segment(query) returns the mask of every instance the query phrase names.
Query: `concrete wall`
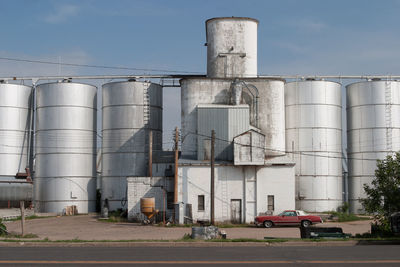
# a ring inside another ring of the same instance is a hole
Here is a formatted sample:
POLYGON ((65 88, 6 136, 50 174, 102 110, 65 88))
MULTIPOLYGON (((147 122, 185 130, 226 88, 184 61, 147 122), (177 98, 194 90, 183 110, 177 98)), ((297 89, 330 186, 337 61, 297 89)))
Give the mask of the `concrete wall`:
MULTIPOLYGON (((183 138, 182 143, 182 157, 188 159, 197 159, 197 150, 198 146, 197 141, 198 128, 197 115, 198 110, 197 106, 203 104, 229 104, 231 95, 231 85, 234 79, 218 79, 190 78, 180 80, 181 88, 181 108, 182 134, 183 138)), ((253 109, 253 102, 248 90, 255 87, 259 93, 258 114, 259 127, 261 131, 265 136, 265 152, 266 156, 281 156, 285 154, 285 124, 284 101, 284 82, 280 80, 242 78, 239 80, 245 82, 248 88, 242 92, 242 104, 248 104, 250 108, 250 114, 253 109)))
POLYGON ((291 209, 295 209, 295 169, 294 165, 272 165, 272 166, 261 168, 259 170, 257 180, 257 186, 258 190, 257 195, 257 214, 262 213, 267 211, 267 195, 274 195, 275 201, 275 207, 274 214, 277 214, 284 210, 291 209))
MULTIPOLYGON (((284 164, 272 165, 270 166, 248 166, 216 165, 215 174, 215 220, 220 222, 231 220, 231 206, 232 200, 241 200, 241 220, 248 223, 254 221, 254 218, 258 213, 267 211, 267 195, 275 195, 275 212, 279 212, 286 209, 295 209, 295 198, 294 187, 295 183, 294 164, 282 165, 284 164)), ((178 193, 178 200, 184 204, 192 204, 192 212, 194 221, 201 220, 210 220, 210 166, 205 164, 199 165, 190 164, 184 165, 181 164, 178 171, 179 176, 178 193), (205 195, 205 211, 198 211, 198 195, 205 195)))
MULTIPOLYGON (((164 177, 127 177, 127 184, 128 188, 127 192, 128 198, 128 220, 133 221, 140 221, 146 218, 140 211, 140 198, 148 198, 155 197, 155 207, 160 213, 159 218, 164 210, 164 200, 165 202, 165 207, 167 207, 167 196, 166 191, 164 195, 164 189, 167 191, 172 192, 173 184, 173 179, 169 179, 164 177)), ((166 216, 167 220, 171 215, 171 212, 166 209, 166 216)))

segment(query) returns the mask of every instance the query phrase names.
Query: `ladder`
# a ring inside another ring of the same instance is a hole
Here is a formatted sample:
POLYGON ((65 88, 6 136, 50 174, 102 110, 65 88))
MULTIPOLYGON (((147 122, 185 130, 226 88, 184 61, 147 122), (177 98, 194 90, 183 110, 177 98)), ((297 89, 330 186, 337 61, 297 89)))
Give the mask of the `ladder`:
POLYGON ((150 128, 150 99, 148 89, 148 85, 147 83, 143 83, 143 123, 145 128, 150 128))
POLYGON ((385 85, 385 117, 386 137, 386 141, 387 151, 392 151, 392 93, 391 82, 386 80, 385 85))
POLYGON ((230 219, 229 216, 228 212, 230 201, 229 203, 228 196, 228 186, 227 177, 226 175, 223 179, 222 177, 221 185, 221 189, 222 207, 222 219, 227 221, 230 219))

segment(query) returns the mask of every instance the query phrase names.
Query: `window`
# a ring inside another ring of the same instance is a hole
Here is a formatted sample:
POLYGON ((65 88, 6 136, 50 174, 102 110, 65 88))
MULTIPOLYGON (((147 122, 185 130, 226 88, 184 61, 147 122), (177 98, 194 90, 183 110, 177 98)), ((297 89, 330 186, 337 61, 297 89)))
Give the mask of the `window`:
POLYGON ((268 195, 267 200, 267 210, 270 211, 274 211, 274 195, 268 195))
POLYGON ((204 195, 198 195, 198 211, 204 211, 205 207, 205 200, 204 195))
POLYGON ((284 216, 297 216, 296 212, 294 211, 287 211, 282 214, 284 216))

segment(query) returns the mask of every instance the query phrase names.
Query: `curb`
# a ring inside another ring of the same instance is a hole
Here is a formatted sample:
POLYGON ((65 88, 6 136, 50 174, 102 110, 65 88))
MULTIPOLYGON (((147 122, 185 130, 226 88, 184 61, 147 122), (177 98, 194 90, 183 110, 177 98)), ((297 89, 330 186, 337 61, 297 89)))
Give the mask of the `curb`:
POLYGON ((344 246, 355 246, 359 244, 359 241, 334 241, 312 242, 298 241, 276 242, 200 242, 78 242, 74 243, 68 242, 26 242, 22 241, 20 242, 0 242, 0 247, 76 247, 292 247, 296 246, 305 247, 321 247, 344 246))

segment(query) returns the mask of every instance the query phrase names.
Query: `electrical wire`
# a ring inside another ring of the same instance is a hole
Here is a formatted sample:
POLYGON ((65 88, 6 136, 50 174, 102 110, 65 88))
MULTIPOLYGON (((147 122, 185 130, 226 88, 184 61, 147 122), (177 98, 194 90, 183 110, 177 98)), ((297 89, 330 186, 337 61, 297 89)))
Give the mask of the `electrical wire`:
MULTIPOLYGON (((251 146, 253 145, 244 144, 216 137, 215 140, 217 140, 222 142, 226 142, 239 145, 241 146, 257 148, 264 150, 264 152, 267 151, 285 154, 290 154, 304 156, 317 157, 321 158, 336 159, 358 160, 367 161, 373 161, 375 162, 379 159, 375 158, 359 158, 347 157, 339 156, 327 155, 313 154, 315 153, 342 154, 342 151, 338 152, 330 152, 326 151, 320 152, 315 152, 309 153, 311 152, 293 151, 282 150, 276 149, 268 148, 261 146, 251 146)), ((190 132, 187 133, 191 134, 204 137, 211 139, 211 135, 207 135, 190 132)), ((385 151, 382 153, 392 153, 395 151, 385 151)), ((361 155, 364 152, 360 152, 361 155)), ((378 153, 376 152, 371 152, 374 153, 378 153)))
POLYGON ((198 74, 204 74, 199 72, 183 71, 174 70, 158 69, 137 68, 129 67, 119 67, 115 66, 97 65, 81 64, 73 63, 65 63, 49 61, 39 60, 33 60, 17 58, 4 57, 0 57, 0 60, 3 60, 19 62, 32 63, 39 64, 60 65, 62 66, 79 67, 97 68, 106 69, 125 70, 138 71, 159 72, 177 73, 198 74))

